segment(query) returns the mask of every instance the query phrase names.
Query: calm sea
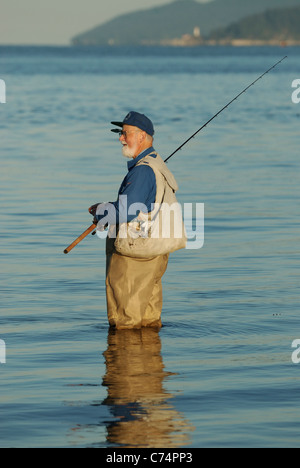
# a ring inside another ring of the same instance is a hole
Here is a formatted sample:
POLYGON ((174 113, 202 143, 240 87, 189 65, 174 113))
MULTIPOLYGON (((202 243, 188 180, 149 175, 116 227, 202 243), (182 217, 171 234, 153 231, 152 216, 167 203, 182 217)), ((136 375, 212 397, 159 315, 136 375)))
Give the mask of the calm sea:
POLYGON ((6 363, 0 364, 1 447, 300 447, 300 364, 292 363, 292 342, 300 337, 299 303, 300 179, 299 140, 300 104, 292 103, 292 82, 300 77, 300 48, 104 48, 0 47, 0 78, 6 82, 6 104, 0 104, 0 185, 1 203, 0 222, 1 296, 0 339, 6 343, 6 363), (164 280, 163 329, 158 333, 150 330, 109 333, 106 316, 104 241, 90 235, 66 257, 62 251, 92 223, 87 207, 96 202, 114 200, 127 167, 117 139, 110 131, 110 121, 122 119, 131 109, 146 113, 156 125, 155 149, 165 158, 233 97, 286 54, 289 58, 253 87, 168 162, 181 187, 177 195, 181 203, 205 203, 205 242, 203 248, 173 253, 164 280))

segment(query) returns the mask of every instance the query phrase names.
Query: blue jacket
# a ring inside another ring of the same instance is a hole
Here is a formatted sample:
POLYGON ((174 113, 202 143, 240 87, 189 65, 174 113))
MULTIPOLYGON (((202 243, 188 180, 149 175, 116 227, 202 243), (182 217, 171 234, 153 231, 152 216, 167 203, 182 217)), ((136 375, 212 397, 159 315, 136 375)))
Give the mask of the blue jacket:
MULTIPOLYGON (((120 206, 119 199, 120 195, 127 195, 127 205, 128 209, 133 203, 143 203, 147 208, 149 213, 152 209, 151 205, 155 203, 156 197, 156 177, 151 167, 144 165, 136 166, 139 161, 146 156, 155 151, 153 147, 150 147, 142 153, 136 158, 128 162, 128 172, 123 181, 119 189, 117 201, 112 203, 115 207, 116 211, 116 219, 108 219, 108 224, 119 224, 119 214, 122 207, 120 206)), ((129 215, 127 210, 127 222, 129 222, 137 216, 138 216, 139 212, 133 215, 129 215)), ((98 222, 106 216, 109 213, 106 211, 103 216, 96 215, 98 222)), ((124 222, 124 214, 121 221, 124 222)), ((156 157, 155 153, 152 157, 156 157)))

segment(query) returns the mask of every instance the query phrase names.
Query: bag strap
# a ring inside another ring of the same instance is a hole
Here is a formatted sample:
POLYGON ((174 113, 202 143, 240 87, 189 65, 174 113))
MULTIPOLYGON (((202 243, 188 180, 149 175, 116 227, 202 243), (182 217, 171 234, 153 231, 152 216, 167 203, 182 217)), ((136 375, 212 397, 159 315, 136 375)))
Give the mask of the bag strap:
POLYGON ((154 151, 148 155, 136 164, 138 165, 136 166, 143 165, 150 167, 153 171, 155 176, 157 188, 156 198, 155 199, 155 203, 161 205, 164 199, 166 189, 166 185, 167 183, 164 176, 163 175, 155 165, 155 164, 151 165, 151 155, 155 155, 158 156, 157 152, 154 151), (162 184, 159 183, 158 175, 158 173, 161 178, 162 184), (163 185, 163 190, 162 188, 163 185))

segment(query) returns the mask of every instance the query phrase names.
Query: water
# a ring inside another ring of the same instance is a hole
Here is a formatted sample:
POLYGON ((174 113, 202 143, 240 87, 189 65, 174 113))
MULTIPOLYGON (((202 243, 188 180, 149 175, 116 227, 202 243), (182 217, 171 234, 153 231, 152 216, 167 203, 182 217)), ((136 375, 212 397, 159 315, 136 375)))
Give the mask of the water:
POLYGON ((7 82, 7 103, 0 106, 1 161, 0 188, 2 207, 0 215, 1 297, 0 339, 6 342, 6 364, 0 364, 1 447, 300 447, 299 365, 292 364, 292 340, 299 338, 299 127, 300 107, 291 102, 292 81, 300 76, 299 48, 104 49, 0 47, 0 78, 7 82), (109 122, 122 118, 132 109, 147 113, 156 125, 155 147, 164 158, 254 79, 286 54, 290 57, 244 95, 168 163, 180 184, 179 201, 205 204, 205 244, 201 250, 185 250, 173 254, 164 281, 163 329, 158 333, 149 330, 111 333, 107 327, 104 278, 105 274, 104 241, 89 237, 66 257, 62 250, 91 224, 88 206, 99 201, 114 200, 126 168, 109 122))

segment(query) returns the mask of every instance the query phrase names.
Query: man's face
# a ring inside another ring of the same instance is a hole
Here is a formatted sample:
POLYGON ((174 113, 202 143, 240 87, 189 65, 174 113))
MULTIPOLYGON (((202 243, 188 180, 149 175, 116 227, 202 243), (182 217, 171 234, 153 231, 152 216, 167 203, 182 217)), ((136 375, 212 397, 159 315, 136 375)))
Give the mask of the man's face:
POLYGON ((143 140, 142 135, 142 131, 136 127, 131 126, 127 125, 123 125, 123 132, 119 139, 123 146, 122 151, 124 156, 128 158, 133 158, 137 157, 140 153, 140 149, 142 145, 143 140))

